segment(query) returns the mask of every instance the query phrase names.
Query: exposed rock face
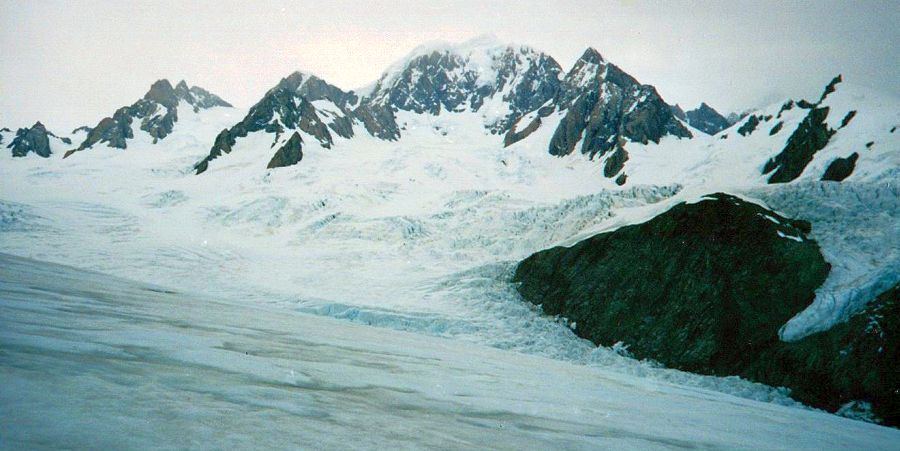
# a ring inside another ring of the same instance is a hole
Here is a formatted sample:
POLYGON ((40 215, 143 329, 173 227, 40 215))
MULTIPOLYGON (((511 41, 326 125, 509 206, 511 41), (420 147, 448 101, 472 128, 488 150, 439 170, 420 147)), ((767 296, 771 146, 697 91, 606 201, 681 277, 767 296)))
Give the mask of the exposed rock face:
POLYGON ((770 129, 769 136, 773 136, 782 130, 784 123, 780 121, 777 124, 770 129))
POLYGON ((529 118, 526 116, 521 117, 514 122, 504 138, 504 146, 509 146, 528 137, 534 132, 539 129, 543 122, 542 118, 547 117, 555 111, 555 106, 546 106, 537 110, 536 115, 526 123, 528 124, 523 127, 522 121, 529 118))
MULTIPOLYGON (((250 133, 261 131, 273 134, 273 145, 287 146, 287 142, 282 142, 282 136, 289 131, 301 131, 315 138, 323 148, 330 148, 333 144, 335 135, 346 138, 353 137, 353 122, 356 116, 353 109, 360 99, 352 92, 345 92, 314 76, 299 72, 295 72, 282 80, 265 94, 261 100, 253 106, 243 120, 231 128, 222 131, 217 138, 208 156, 195 165, 196 174, 200 174, 208 169, 209 162, 223 155, 231 152, 238 139, 245 137, 250 133)), ((381 118, 373 115, 366 118, 375 128, 379 127, 381 118)))
POLYGON ((302 149, 302 137, 295 131, 288 140, 274 155, 267 167, 268 168, 284 167, 296 164, 303 158, 302 149))
POLYGON ((560 315, 576 323, 575 334, 607 347, 622 341, 635 357, 651 359, 682 370, 722 376, 736 375, 762 383, 790 388, 795 399, 834 412, 852 400, 871 403, 874 413, 888 424, 900 424, 900 287, 890 289, 845 323, 794 342, 779 341, 779 327, 810 304, 830 269, 815 242, 806 237, 811 227, 804 221, 791 220, 759 206, 726 194, 715 194, 693 204, 680 204, 647 222, 591 237, 568 248, 557 247, 536 253, 518 264, 514 278, 524 299, 540 306, 550 315, 560 315))
POLYGON ((769 351, 760 355, 756 363, 747 370, 748 377, 776 386, 785 386, 792 389, 792 396, 810 405, 834 411, 851 402, 858 401, 869 403, 876 420, 892 426, 900 426, 900 285, 896 285, 869 303, 864 310, 851 317, 849 321, 835 326, 827 331, 811 335, 795 342, 779 342, 769 351))
POLYGON ((829 112, 829 107, 817 107, 810 110, 808 114, 789 138, 785 148, 777 155, 768 161, 763 168, 763 174, 773 173, 769 178, 767 183, 784 183, 789 182, 799 177, 812 159, 814 154, 826 146, 834 132, 825 122, 829 112))
POLYGON ((499 46, 487 49, 454 50, 448 49, 430 51, 412 58, 402 67, 387 73, 377 82, 373 91, 365 103, 370 105, 420 113, 439 114, 443 111, 479 111, 488 101, 501 102, 506 111, 484 125, 494 133, 506 132, 519 117, 526 113, 537 109, 556 98, 559 90, 561 67, 552 57, 525 47, 518 48, 499 46))
POLYGON ((139 129, 150 135, 155 143, 171 134, 178 119, 178 107, 181 101, 191 107, 195 112, 214 107, 228 107, 232 106, 220 98, 199 87, 189 87, 183 80, 174 88, 167 79, 155 81, 143 98, 131 105, 120 108, 111 117, 103 118, 94 128, 83 127, 75 130, 88 129, 88 134, 84 141, 75 149, 66 153, 66 157, 99 144, 105 143, 110 147, 123 149, 127 148, 127 140, 134 138, 133 122, 138 121, 139 129))
POLYGON ((559 109, 567 111, 550 141, 549 151, 552 155, 563 156, 573 152, 577 143, 581 143, 580 150, 582 154, 601 157, 609 151, 628 140, 644 143, 657 142, 664 136, 692 137, 690 133, 675 117, 670 106, 665 103, 652 86, 639 84, 635 79, 604 59, 595 49, 588 49, 579 59, 563 81, 563 88, 559 101, 559 109))
POLYGON ((742 126, 738 128, 737 132, 742 136, 747 136, 751 134, 755 131, 757 127, 760 123, 761 116, 755 115, 751 115, 747 120, 742 126))
POLYGON ((671 107, 672 112, 675 117, 683 121, 687 121, 687 117, 685 111, 677 104, 675 104, 675 105, 671 107))
POLYGON ((681 204, 645 223, 594 236, 569 248, 554 248, 534 254, 519 264, 514 277, 525 300, 542 305, 545 313, 564 316, 577 322, 577 335, 608 347, 622 340, 637 357, 655 359, 669 366, 699 373, 723 375, 741 374, 757 353, 778 341, 778 328, 813 301, 815 291, 830 270, 815 242, 805 238, 809 224, 784 218, 772 212, 729 195, 718 194, 694 204, 681 204))
POLYGON ((846 114, 842 120, 840 125, 839 128, 842 128, 846 127, 855 116, 857 112, 855 110, 851 110, 846 114))
MULTIPOLYGON (((12 150, 12 157, 24 157, 31 152, 41 157, 48 158, 52 153, 50 142, 51 138, 58 139, 64 143, 69 140, 63 138, 59 138, 55 135, 47 130, 41 122, 37 122, 30 128, 22 128, 18 129, 14 138, 7 147, 12 150)), ((9 131, 7 128, 3 130, 9 131)))
POLYGON ((705 103, 702 103, 698 108, 684 113, 687 121, 691 126, 709 135, 713 135, 729 127, 732 124, 722 115, 705 103))
POLYGON ((232 105, 216 95, 200 87, 196 86, 189 87, 185 81, 181 80, 175 88, 176 96, 180 99, 185 100, 188 104, 193 106, 194 111, 197 112, 203 109, 207 109, 215 107, 232 107, 232 105))
POLYGON ((855 167, 859 154, 855 152, 846 158, 838 158, 832 161, 827 168, 822 178, 823 181, 842 181, 851 175, 855 167))
MULTIPOLYGON (((543 125, 543 119, 556 112, 563 116, 548 149, 552 155, 569 155, 579 143, 582 154, 599 158, 631 141, 643 143, 658 142, 664 136, 692 137, 690 133, 674 115, 673 108, 664 102, 652 86, 640 84, 632 77, 606 61, 594 49, 589 49, 563 78, 559 63, 549 56, 526 47, 502 46, 484 42, 476 42, 457 47, 439 48, 414 52, 408 59, 388 70, 363 97, 339 89, 314 76, 296 73, 284 79, 264 96, 241 122, 222 132, 207 157, 194 166, 198 174, 207 170, 211 161, 230 152, 237 141, 250 133, 262 131, 274 133, 273 146, 284 146, 284 135, 296 130, 313 137, 323 148, 331 148, 335 136, 352 138, 358 124, 370 135, 383 140, 400 140, 402 131, 396 119, 400 111, 433 115, 460 112, 478 112, 484 120, 484 125, 492 134, 503 134, 507 146, 526 138, 543 125)), ((606 172, 616 176, 627 158, 624 150, 605 166, 606 172)))

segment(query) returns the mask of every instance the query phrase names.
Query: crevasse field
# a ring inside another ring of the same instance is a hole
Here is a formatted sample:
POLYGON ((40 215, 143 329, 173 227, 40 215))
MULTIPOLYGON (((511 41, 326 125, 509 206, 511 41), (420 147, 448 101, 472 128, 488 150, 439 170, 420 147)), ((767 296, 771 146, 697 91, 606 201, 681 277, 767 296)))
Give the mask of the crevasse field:
MULTIPOLYGON (((741 380, 688 374, 629 358, 625 349, 597 347, 573 334, 577 325, 564 318, 549 318, 520 299, 508 279, 516 262, 538 250, 651 217, 676 203, 719 190, 738 192, 789 215, 807 218, 833 270, 813 305, 784 326, 783 336, 798 336, 830 326, 889 285, 900 272, 898 189, 893 160, 860 164, 853 180, 836 185, 806 180, 779 187, 764 186, 761 176, 748 179, 765 145, 750 139, 726 143, 704 135, 688 141, 666 137, 659 146, 628 145, 634 168, 624 189, 602 176, 602 166, 577 155, 559 159, 545 152, 554 117, 528 140, 503 149, 475 112, 397 116, 405 132, 401 143, 381 141, 361 134, 328 150, 309 145, 299 166, 270 171, 263 169, 272 152, 269 134, 251 135, 198 177, 191 166, 206 155, 216 133, 240 120, 246 111, 220 107, 195 114, 184 108, 174 133, 156 146, 141 132, 124 151, 99 146, 69 158, 0 157, 0 286, 0 398, 6 412, 0 428, 0 448, 70 447, 82 448, 357 447, 659 448, 700 447, 889 449, 900 443, 900 432, 813 411, 793 402, 784 390, 741 380)), ((866 127, 865 117, 897 117, 863 113, 853 126, 866 127)), ((786 129, 802 120, 802 112, 786 118, 786 129)))

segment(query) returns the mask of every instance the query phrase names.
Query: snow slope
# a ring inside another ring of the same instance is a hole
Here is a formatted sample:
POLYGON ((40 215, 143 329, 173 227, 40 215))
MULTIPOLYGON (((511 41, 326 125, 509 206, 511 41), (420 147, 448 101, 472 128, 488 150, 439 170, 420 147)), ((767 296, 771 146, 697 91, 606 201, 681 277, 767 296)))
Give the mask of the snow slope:
POLYGON ((893 449, 900 440, 900 431, 820 413, 743 400, 715 393, 626 377, 613 372, 442 339, 367 327, 270 308, 210 299, 160 287, 66 267, 0 254, 0 375, 0 403, 4 406, 0 428, 0 449, 266 448, 369 449, 375 448, 606 449, 735 448, 758 449, 893 449))
MULTIPOLYGON (((698 134, 694 140, 664 138, 660 145, 627 144, 629 183, 622 189, 602 175, 602 167, 579 154, 557 159, 545 149, 559 116, 551 115, 530 138, 503 149, 500 137, 486 130, 480 112, 420 115, 400 110, 396 122, 405 129, 400 142, 382 141, 361 133, 348 140, 336 136, 333 149, 307 146, 301 165, 273 170, 264 169, 272 153, 270 136, 251 134, 201 176, 192 176, 192 165, 206 154, 217 133, 243 118, 245 112, 225 107, 196 112, 184 111, 172 134, 158 144, 139 133, 124 151, 101 146, 64 160, 0 157, 0 199, 0 251, 67 264, 255 305, 269 305, 380 326, 444 337, 617 370, 621 373, 717 390, 751 399, 794 405, 784 391, 736 379, 697 376, 641 363, 576 338, 565 319, 547 318, 521 302, 508 280, 512 264, 536 251, 649 218, 678 202, 716 191, 728 191, 763 200, 793 216, 807 217, 835 269, 822 291, 842 302, 819 304, 792 325, 795 337, 839 321, 867 300, 867 293, 898 276, 895 234, 888 233, 898 225, 897 190, 885 189, 896 153, 876 149, 883 160, 848 183, 808 182, 812 188, 801 193, 792 184, 762 188, 761 165, 777 150, 765 126, 744 138, 727 129, 728 140, 698 134), (843 199, 871 190, 885 194, 875 221, 868 219, 866 202, 853 203, 852 214, 825 214, 830 199, 815 196, 819 185, 843 199), (868 255, 872 259, 864 265, 854 263, 868 255)), ((889 150, 897 138, 882 129, 890 120, 890 103, 869 113, 863 108, 851 124, 882 133, 877 145, 889 150)), ((802 119, 798 108, 785 113, 786 129, 802 119)))

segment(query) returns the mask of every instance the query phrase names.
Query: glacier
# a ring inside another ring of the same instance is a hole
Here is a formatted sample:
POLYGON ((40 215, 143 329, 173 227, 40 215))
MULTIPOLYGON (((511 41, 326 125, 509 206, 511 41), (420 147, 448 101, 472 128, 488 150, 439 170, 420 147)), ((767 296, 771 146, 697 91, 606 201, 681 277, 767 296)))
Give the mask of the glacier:
POLYGON ((688 447, 770 449, 825 448, 892 449, 900 439, 900 431, 817 412, 749 401, 705 390, 686 388, 658 381, 628 377, 615 372, 461 342, 358 325, 325 317, 286 313, 281 308, 212 299, 187 292, 0 253, 0 375, 0 400, 6 412, 0 426, 0 448, 162 449, 261 448, 372 449, 470 448, 665 449, 688 447))

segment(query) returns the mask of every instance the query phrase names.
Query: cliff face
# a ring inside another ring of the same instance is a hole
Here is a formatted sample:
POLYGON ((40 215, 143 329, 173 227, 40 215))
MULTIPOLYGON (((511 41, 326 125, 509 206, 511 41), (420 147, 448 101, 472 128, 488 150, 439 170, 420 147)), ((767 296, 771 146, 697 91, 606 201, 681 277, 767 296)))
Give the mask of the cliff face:
POLYGON ((853 401, 870 404, 875 415, 890 424, 899 424, 900 359, 897 355, 900 332, 900 307, 895 286, 847 323, 794 342, 779 341, 779 328, 813 301, 815 291, 823 282, 830 269, 817 244, 806 236, 810 229, 809 223, 786 218, 762 207, 725 194, 715 194, 693 204, 680 204, 647 222, 596 235, 569 248, 558 247, 536 253, 518 264, 514 279, 523 298, 542 307, 546 314, 560 315, 576 323, 575 333, 599 345, 610 346, 622 342, 635 357, 657 361, 667 366, 693 372, 723 376, 735 375, 766 384, 791 388, 796 399, 834 412, 853 401))

